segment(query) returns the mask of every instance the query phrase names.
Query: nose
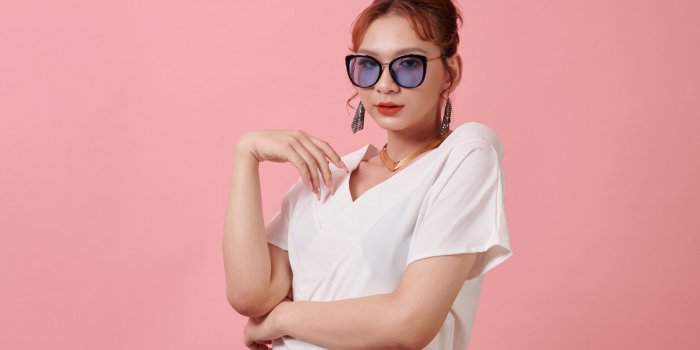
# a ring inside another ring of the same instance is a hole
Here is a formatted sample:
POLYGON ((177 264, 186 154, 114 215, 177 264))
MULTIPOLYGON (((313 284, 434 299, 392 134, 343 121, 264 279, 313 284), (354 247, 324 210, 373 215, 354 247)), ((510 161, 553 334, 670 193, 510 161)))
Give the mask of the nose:
POLYGON ((393 79, 391 75, 388 63, 383 63, 383 67, 382 72, 378 81, 375 85, 376 92, 384 93, 397 92, 400 87, 396 83, 393 79))

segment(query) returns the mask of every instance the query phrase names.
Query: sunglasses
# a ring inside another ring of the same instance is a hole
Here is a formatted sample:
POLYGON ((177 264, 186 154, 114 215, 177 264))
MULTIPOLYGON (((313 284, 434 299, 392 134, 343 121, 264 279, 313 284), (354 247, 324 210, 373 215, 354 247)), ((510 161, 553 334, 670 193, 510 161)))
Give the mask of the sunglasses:
POLYGON ((397 84, 404 88, 415 88, 423 83, 425 76, 427 63, 433 60, 444 57, 443 55, 429 59, 422 55, 414 54, 403 55, 395 58, 390 63, 383 63, 373 57, 366 55, 351 54, 345 57, 346 69, 351 82, 356 86, 363 88, 367 88, 376 84, 379 80, 383 72, 385 64, 389 66, 390 75, 397 84))

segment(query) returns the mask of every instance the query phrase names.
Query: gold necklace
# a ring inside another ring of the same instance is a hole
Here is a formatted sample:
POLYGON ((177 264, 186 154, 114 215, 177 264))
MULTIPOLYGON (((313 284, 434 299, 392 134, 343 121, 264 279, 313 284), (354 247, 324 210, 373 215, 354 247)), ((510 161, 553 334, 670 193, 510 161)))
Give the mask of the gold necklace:
POLYGON ((386 167, 393 172, 403 166, 409 161, 419 155, 427 151, 437 147, 443 142, 452 131, 450 130, 437 138, 415 152, 397 161, 395 161, 388 156, 386 152, 386 148, 388 143, 384 145, 380 153, 380 158, 385 167, 386 167))

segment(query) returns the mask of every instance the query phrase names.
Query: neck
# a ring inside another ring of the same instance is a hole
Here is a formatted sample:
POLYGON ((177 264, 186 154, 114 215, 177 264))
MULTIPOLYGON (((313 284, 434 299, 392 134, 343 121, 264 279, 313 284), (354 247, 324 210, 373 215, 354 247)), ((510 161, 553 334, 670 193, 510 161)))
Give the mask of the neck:
POLYGON ((436 117, 434 122, 420 124, 401 130, 387 130, 387 141, 386 152, 389 157, 394 160, 399 160, 409 155, 436 138, 440 135, 440 127, 441 121, 439 117, 436 117))

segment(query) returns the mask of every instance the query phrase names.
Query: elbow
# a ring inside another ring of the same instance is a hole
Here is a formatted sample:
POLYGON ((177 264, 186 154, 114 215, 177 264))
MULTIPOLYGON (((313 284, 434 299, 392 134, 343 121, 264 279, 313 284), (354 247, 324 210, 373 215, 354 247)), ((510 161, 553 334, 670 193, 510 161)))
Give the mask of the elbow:
POLYGON ((257 317, 265 315, 271 311, 266 309, 264 299, 260 294, 235 291, 228 290, 227 293, 227 298, 229 303, 236 312, 244 316, 251 317, 257 317))
POLYGON ((406 315, 401 317, 397 322, 398 327, 394 328, 399 332, 396 335, 395 343, 397 349, 414 350, 418 350, 423 349, 428 346, 430 342, 434 339, 440 329, 440 325, 436 326, 423 321, 426 319, 418 315, 406 315))
POLYGON ((401 338, 397 343, 396 349, 407 350, 419 350, 423 349, 431 342, 432 338, 424 337, 417 334, 407 335, 401 338))

